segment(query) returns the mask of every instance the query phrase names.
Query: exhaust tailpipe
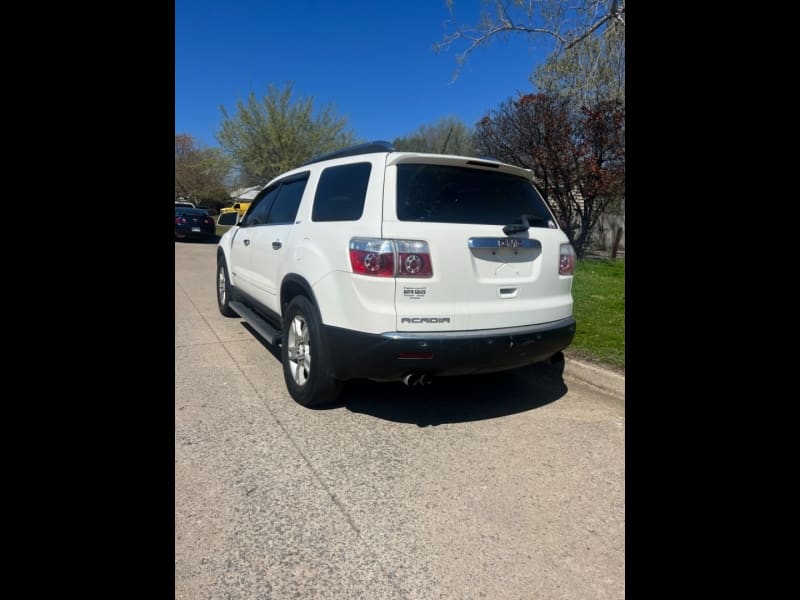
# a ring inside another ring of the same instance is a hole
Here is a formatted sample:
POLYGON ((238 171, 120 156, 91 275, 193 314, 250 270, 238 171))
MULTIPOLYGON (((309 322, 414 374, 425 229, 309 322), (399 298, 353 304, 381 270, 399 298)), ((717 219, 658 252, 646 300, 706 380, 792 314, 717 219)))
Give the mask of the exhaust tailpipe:
POLYGON ((403 383, 408 387, 422 386, 429 385, 432 381, 431 376, 426 373, 422 372, 413 372, 406 375, 402 378, 403 383))

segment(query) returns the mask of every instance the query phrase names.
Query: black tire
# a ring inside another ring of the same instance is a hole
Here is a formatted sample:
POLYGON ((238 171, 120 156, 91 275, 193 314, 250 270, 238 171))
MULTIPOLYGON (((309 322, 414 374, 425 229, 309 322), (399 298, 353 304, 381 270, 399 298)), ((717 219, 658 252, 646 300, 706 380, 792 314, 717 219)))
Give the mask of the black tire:
POLYGON ((240 316, 230 307, 231 291, 230 282, 226 265, 223 257, 218 257, 218 263, 216 283, 216 292, 219 310, 223 316, 230 317, 235 317, 240 316))
POLYGON ((330 372, 330 360, 328 349, 324 347, 321 337, 321 319, 315 306, 304 296, 295 296, 288 305, 283 315, 281 353, 284 376, 287 388, 293 399, 303 406, 317 406, 335 402, 340 394, 342 383, 334 378, 330 372))

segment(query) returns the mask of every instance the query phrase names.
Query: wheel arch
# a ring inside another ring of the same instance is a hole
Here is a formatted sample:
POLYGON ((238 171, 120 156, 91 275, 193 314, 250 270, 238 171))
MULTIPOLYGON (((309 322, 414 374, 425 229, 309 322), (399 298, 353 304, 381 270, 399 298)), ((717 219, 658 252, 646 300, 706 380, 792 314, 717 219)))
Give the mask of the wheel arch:
POLYGON ((321 313, 320 308, 310 284, 302 276, 295 274, 287 274, 284 278, 281 284, 280 295, 280 304, 281 314, 284 313, 286 305, 290 302, 292 298, 298 295, 305 296, 317 310, 321 313))
POLYGON ((237 226, 233 232, 227 232, 221 237, 217 245, 217 261, 223 258, 230 272, 231 269, 230 254, 232 243, 239 228, 237 226))

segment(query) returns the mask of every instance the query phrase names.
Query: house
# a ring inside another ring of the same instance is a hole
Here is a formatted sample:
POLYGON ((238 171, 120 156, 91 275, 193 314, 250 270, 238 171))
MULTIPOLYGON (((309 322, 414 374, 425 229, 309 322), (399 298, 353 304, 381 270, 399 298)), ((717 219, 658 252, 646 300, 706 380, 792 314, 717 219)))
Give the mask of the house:
POLYGON ((258 193, 264 187, 259 185, 245 188, 240 188, 230 193, 230 197, 235 201, 237 200, 252 201, 258 193))

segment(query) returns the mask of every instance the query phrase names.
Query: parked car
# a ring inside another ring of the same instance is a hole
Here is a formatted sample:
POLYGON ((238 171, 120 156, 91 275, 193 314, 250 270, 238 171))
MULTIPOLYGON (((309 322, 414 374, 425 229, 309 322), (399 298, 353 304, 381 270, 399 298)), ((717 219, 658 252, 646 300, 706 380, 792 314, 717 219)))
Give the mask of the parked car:
POLYGON ((175 238, 184 239, 188 238, 203 239, 215 238, 215 222, 205 209, 176 207, 175 212, 175 238))
POLYGON ((272 345, 279 346, 285 382, 291 396, 302 405, 317 405, 335 400, 345 379, 366 378, 381 381, 401 380, 408 385, 426 384, 434 376, 461 375, 507 370, 538 362, 563 360, 562 350, 572 342, 576 325, 571 291, 576 254, 531 180, 531 171, 490 159, 395 151, 389 142, 374 142, 323 155, 275 178, 257 195, 243 220, 229 229, 218 243, 216 284, 218 305, 223 315, 242 317, 272 345))
POLYGON ((185 201, 175 201, 175 207, 178 208, 196 208, 195 204, 191 202, 185 201))
POLYGON ((236 211, 231 211, 233 212, 220 213, 217 219, 217 226, 227 228, 237 224, 242 220, 240 214, 236 211))

